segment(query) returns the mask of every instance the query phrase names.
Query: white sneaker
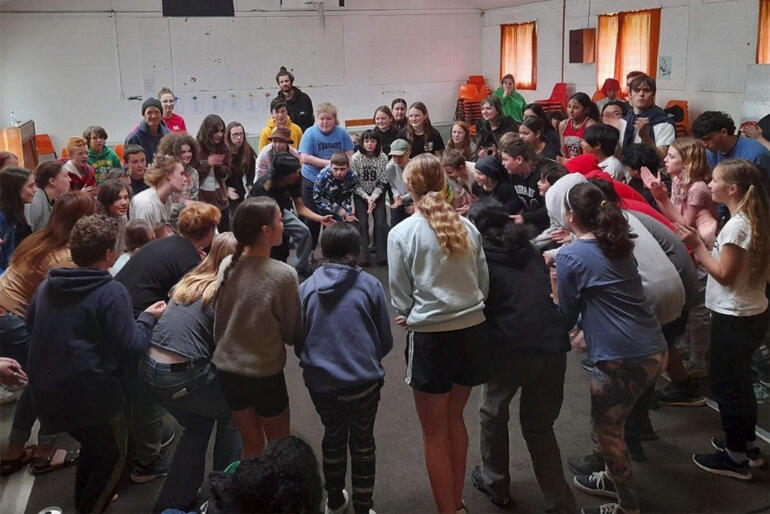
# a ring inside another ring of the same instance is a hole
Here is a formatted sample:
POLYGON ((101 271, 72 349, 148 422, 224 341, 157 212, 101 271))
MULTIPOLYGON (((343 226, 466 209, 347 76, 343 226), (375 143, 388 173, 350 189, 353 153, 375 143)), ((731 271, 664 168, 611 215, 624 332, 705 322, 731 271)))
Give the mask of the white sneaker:
POLYGON ((20 389, 16 391, 11 391, 4 386, 0 386, 0 406, 10 404, 18 400, 19 397, 21 393, 20 389))
POLYGON ((347 509, 349 505, 349 496, 347 491, 343 488, 342 492, 344 499, 343 504, 339 507, 335 509, 331 509, 328 504, 328 498, 324 504, 324 514, 340 514, 344 513, 347 509))

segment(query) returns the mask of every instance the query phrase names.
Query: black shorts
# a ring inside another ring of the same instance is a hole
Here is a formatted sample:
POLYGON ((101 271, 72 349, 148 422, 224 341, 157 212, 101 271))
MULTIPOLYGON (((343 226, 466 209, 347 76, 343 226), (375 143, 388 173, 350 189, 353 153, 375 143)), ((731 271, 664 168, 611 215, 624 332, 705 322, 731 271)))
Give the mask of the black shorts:
POLYGON ((288 394, 283 370, 278 374, 267 377, 251 377, 220 371, 219 378, 222 391, 232 411, 240 411, 252 407, 260 417, 274 417, 282 413, 288 406, 288 394))
POLYGON ((451 391, 453 385, 474 386, 485 383, 489 379, 491 364, 491 352, 487 332, 487 324, 483 323, 465 329, 442 332, 409 332, 407 336, 407 344, 405 352, 406 362, 406 371, 405 382, 415 389, 426 393, 441 394, 451 391))

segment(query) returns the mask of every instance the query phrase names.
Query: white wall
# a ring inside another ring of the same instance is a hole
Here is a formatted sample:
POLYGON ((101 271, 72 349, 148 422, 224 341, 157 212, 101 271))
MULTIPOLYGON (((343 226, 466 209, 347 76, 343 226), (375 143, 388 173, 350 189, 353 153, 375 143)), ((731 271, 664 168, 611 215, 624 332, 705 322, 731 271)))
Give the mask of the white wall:
POLYGON ((481 11, 459 0, 425 0, 416 5, 405 0, 390 1, 386 10, 377 0, 358 0, 354 9, 327 9, 325 30, 317 13, 303 9, 277 12, 278 0, 236 0, 236 19, 162 19, 159 0, 28 0, 6 2, 0 10, 0 124, 4 126, 11 108, 19 119, 34 119, 38 133, 50 133, 57 147, 92 123, 105 126, 111 141, 120 141, 139 120, 141 101, 128 97, 154 94, 161 85, 170 85, 181 98, 180 106, 189 130, 194 133, 205 115, 215 111, 227 121, 240 120, 250 134, 260 132, 269 114, 268 103, 277 91, 273 79, 281 63, 294 68, 297 86, 309 94, 315 104, 328 100, 338 106, 340 120, 371 117, 375 108, 397 97, 425 101, 435 124, 453 119, 457 88, 471 74, 481 73, 481 11), (181 29, 189 40, 191 26, 202 27, 200 42, 190 39, 191 53, 178 48, 181 29), (335 72, 323 74, 306 55, 291 54, 304 46, 320 62, 330 62, 335 72), (212 55, 204 33, 212 30, 220 49, 232 48, 232 55, 212 55), (190 84, 184 72, 195 68, 210 78, 204 83, 190 84))
MULTIPOLYGON (((672 56, 672 71, 671 78, 657 80, 657 103, 662 106, 670 99, 688 99, 691 119, 705 110, 723 110, 731 114, 735 120, 755 119, 770 112, 770 95, 767 88, 770 83, 770 66, 755 66, 758 4, 755 0, 591 0, 568 0, 566 4, 564 81, 591 95, 597 89, 595 64, 570 64, 568 58, 569 30, 596 27, 598 14, 661 7, 661 22, 659 56, 672 56)), ((494 81, 499 73, 500 24, 537 20, 538 54, 538 88, 535 92, 521 91, 528 101, 549 97, 553 83, 561 79, 562 0, 550 0, 540 3, 485 11, 482 44, 484 55, 482 66, 488 81, 494 81)))

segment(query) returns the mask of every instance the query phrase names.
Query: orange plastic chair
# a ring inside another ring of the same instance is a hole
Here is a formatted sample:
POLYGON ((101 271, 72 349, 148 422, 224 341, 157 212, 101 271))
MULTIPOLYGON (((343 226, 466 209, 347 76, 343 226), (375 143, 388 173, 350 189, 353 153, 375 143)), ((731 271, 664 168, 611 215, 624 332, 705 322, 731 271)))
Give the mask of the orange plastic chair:
POLYGON ((555 84, 550 97, 544 100, 536 100, 536 103, 540 104, 546 111, 555 110, 561 110, 566 113, 567 97, 567 84, 560 82, 555 84))
POLYGON ((61 157, 64 158, 69 158, 69 154, 67 148, 65 147, 61 149, 61 157))
POLYGON ((601 100, 605 97, 604 93, 600 90, 596 90, 591 99, 595 103, 601 100))
POLYGON ((690 135, 691 125, 689 115, 688 102, 685 100, 671 100, 666 103, 665 109, 675 106, 679 106, 684 112, 684 117, 682 121, 675 124, 676 126, 676 137, 684 137, 690 135))
POLYGON ((458 98, 469 101, 478 101, 479 93, 478 89, 475 84, 465 83, 460 85, 458 94, 458 98))
POLYGON ((117 156, 121 162, 124 162, 123 156, 124 144, 120 143, 115 145, 114 149, 113 149, 117 156))
POLYGON ((35 137, 35 141, 38 155, 52 154, 54 159, 57 157, 55 150, 49 135, 47 134, 37 134, 35 137))
POLYGON ((486 87, 486 82, 484 76, 480 75, 470 75, 467 82, 476 85, 477 89, 481 89, 481 85, 482 86, 486 87))

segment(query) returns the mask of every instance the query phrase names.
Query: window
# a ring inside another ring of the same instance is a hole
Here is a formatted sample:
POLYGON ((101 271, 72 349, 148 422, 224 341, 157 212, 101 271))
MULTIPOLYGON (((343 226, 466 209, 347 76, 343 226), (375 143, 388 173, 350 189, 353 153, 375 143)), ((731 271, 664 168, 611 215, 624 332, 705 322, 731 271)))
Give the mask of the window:
POLYGON ((760 0, 759 11, 758 34, 756 62, 758 64, 770 64, 770 0, 760 0))
POLYGON ((597 83, 599 88, 607 78, 614 78, 618 80, 622 87, 625 87, 625 77, 628 72, 636 70, 642 71, 655 78, 656 74, 660 28, 660 8, 642 11, 626 12, 604 15, 599 15, 597 31, 597 83))
POLYGON ((532 90, 536 89, 536 26, 535 22, 501 25, 501 53, 500 76, 510 74, 514 75, 516 89, 532 90))

